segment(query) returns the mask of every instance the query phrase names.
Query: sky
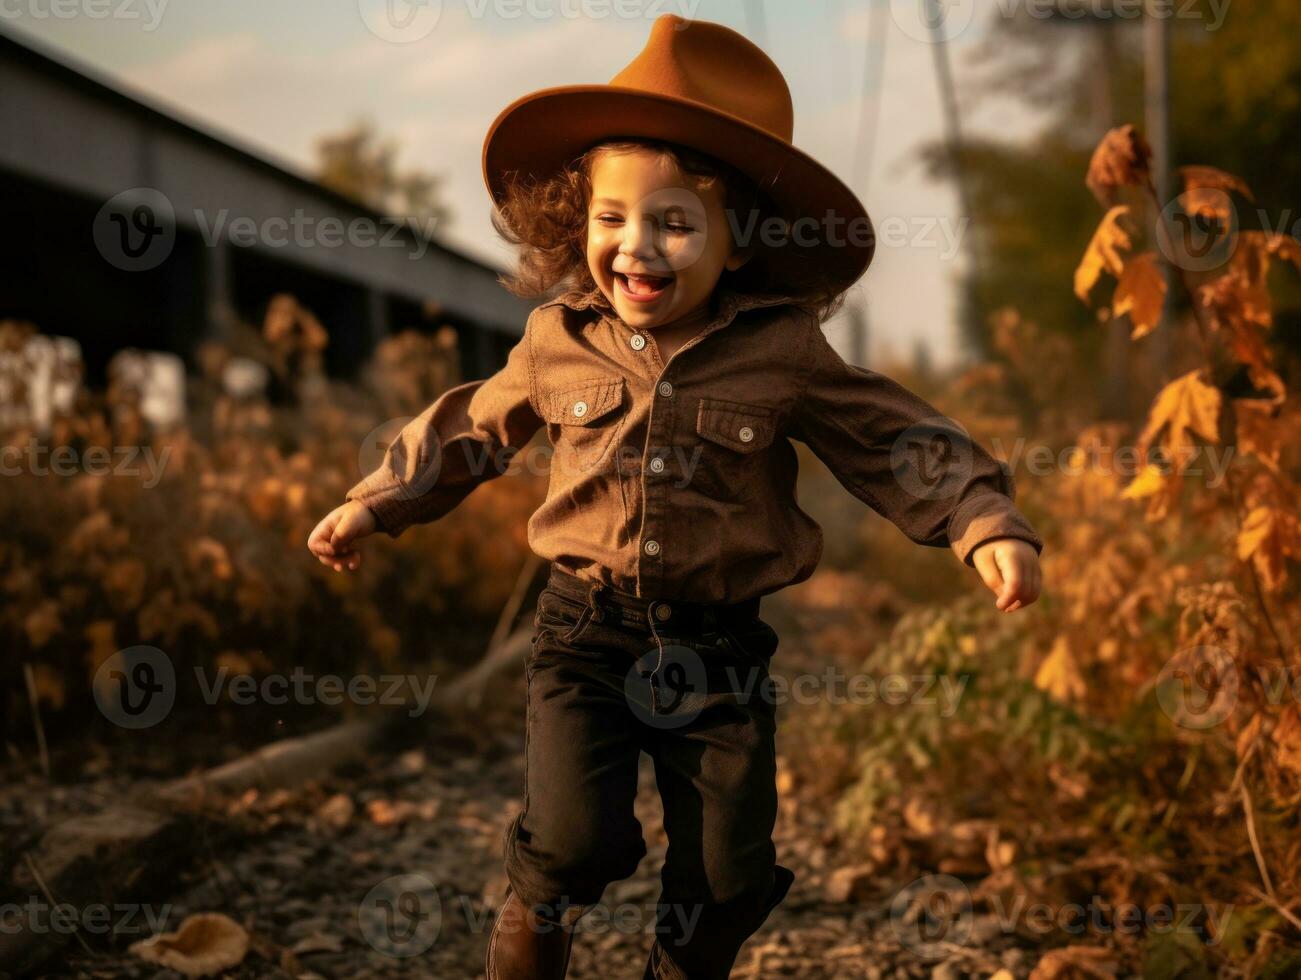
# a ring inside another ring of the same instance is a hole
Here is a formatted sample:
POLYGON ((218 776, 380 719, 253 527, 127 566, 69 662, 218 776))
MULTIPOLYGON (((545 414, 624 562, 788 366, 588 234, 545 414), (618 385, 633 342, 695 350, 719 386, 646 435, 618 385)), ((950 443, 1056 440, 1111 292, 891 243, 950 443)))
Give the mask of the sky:
MULTIPOLYGON (((480 170, 482 142, 496 114, 522 94, 557 85, 608 81, 642 50, 655 16, 666 13, 725 24, 760 44, 786 75, 795 107, 794 143, 833 171, 861 197, 878 228, 877 258, 850 296, 865 303, 870 317, 868 364, 908 357, 921 341, 938 367, 957 359, 957 277, 963 267, 966 223, 951 185, 926 178, 917 150, 944 135, 931 44, 917 17, 917 0, 415 0, 317 0, 311 3, 263 0, 0 0, 0 30, 37 41, 148 101, 293 171, 311 175, 317 138, 366 117, 400 144, 399 166, 439 174, 454 219, 441 232, 451 245, 504 266, 511 257, 490 226, 490 202, 480 170), (862 173, 855 173, 855 141, 864 112, 865 67, 883 57, 875 138, 862 173), (889 5, 873 18, 873 2, 889 5)), ((964 130, 1016 141, 1033 136, 1039 120, 1012 99, 963 110, 964 130)), ((948 0, 952 16, 945 31, 961 100, 965 60, 989 26, 975 13, 976 0, 948 0)), ((848 349, 844 316, 825 326, 834 344, 848 349)))

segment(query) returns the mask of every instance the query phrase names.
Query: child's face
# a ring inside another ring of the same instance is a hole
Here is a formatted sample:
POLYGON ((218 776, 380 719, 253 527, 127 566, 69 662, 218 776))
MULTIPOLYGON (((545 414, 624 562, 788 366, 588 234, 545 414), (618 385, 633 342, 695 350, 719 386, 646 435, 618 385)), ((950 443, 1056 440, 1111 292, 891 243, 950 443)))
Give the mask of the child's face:
POLYGON ((634 151, 600 153, 593 163, 587 229, 587 259, 592 278, 623 320, 634 329, 652 329, 670 324, 705 307, 724 269, 733 270, 743 265, 746 257, 734 250, 721 179, 706 189, 679 171, 672 160, 646 148, 634 151), (640 273, 653 278, 639 281, 627 275, 640 273))

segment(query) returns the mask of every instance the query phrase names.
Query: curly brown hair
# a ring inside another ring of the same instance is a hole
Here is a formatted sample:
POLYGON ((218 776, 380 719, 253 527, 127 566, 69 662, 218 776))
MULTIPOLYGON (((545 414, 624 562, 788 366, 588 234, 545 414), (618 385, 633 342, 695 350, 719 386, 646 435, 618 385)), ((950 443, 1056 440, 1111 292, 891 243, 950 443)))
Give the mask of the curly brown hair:
MULTIPOLYGON (((722 180, 728 217, 757 214, 756 228, 781 213, 772 200, 754 181, 729 164, 694 148, 668 142, 642 139, 616 139, 596 144, 558 173, 541 180, 527 180, 508 174, 504 195, 491 217, 496 232, 517 250, 516 270, 499 278, 513 295, 529 299, 558 294, 568 289, 594 290, 597 286, 587 266, 586 245, 592 166, 600 153, 649 148, 667 156, 703 190, 722 180)), ((736 271, 724 270, 719 285, 747 295, 790 296, 793 303, 823 322, 839 310, 852 283, 829 268, 824 258, 787 244, 776 246, 760 239, 749 261, 736 271)))

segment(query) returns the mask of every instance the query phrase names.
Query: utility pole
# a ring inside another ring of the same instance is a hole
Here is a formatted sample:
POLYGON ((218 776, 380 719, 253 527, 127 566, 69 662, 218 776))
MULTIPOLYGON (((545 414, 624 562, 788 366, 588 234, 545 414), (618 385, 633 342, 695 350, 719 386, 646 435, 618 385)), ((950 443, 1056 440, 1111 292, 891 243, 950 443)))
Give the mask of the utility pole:
MULTIPOLYGON (((1105 7, 1092 10, 1074 0, 1058 0, 1052 19, 1055 25, 1086 31, 1085 44, 1090 71, 1090 106, 1089 135, 1091 144, 1095 146, 1116 123, 1112 80, 1116 54, 1115 31, 1118 25, 1115 11, 1105 7)), ((1099 327, 1104 333, 1101 360, 1101 412, 1105 418, 1122 420, 1128 417, 1131 359, 1132 353, 1129 328, 1123 318, 1111 314, 1099 327)))
POLYGON ((981 296, 981 243, 961 154, 963 144, 960 114, 944 31, 945 17, 941 0, 926 0, 928 21, 932 30, 932 53, 944 119, 945 137, 961 210, 970 223, 967 230, 969 271, 967 278, 967 313, 964 332, 966 342, 979 356, 987 355, 988 347, 984 327, 985 312, 981 296))
MULTIPOLYGON (((1161 14, 1158 0, 1147 0, 1144 23, 1145 81, 1145 126, 1152 151, 1151 171, 1159 206, 1163 208, 1170 203, 1172 190, 1172 148, 1170 124, 1170 65, 1171 61, 1170 12, 1168 8, 1161 14)), ((1174 285, 1177 278, 1170 262, 1160 263, 1166 282, 1166 298, 1160 322, 1151 335, 1153 358, 1158 373, 1163 379, 1168 377, 1171 349, 1172 318, 1174 285)))
MULTIPOLYGON (((1131 345, 1125 319, 1110 313, 1105 324, 1104 355, 1104 380, 1102 410, 1106 418, 1125 419, 1128 415, 1131 345)), ((1111 68, 1115 57, 1115 45, 1112 22, 1098 17, 1091 22, 1093 56, 1096 67, 1092 75, 1093 83, 1092 127, 1096 140, 1100 140, 1115 124, 1115 118, 1111 68)))
POLYGON ((868 325, 866 306, 855 301, 846 303, 845 310, 848 331, 849 351, 848 362, 854 365, 864 367, 868 366, 868 325))

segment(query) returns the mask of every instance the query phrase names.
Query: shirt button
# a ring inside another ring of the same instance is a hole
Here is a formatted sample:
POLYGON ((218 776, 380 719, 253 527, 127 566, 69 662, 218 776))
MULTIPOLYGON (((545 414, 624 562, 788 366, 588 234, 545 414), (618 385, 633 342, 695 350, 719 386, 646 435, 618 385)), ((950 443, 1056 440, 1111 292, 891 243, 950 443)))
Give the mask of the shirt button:
POLYGON ((630 339, 630 344, 633 350, 640 351, 646 346, 646 339, 644 335, 640 334, 634 334, 630 339))
POLYGON ((646 541, 644 545, 644 549, 647 554, 653 556, 658 554, 660 550, 660 544, 656 540, 652 539, 646 541))
POLYGON ((575 417, 582 417, 587 413, 588 407, 586 402, 580 400, 573 405, 573 413, 575 417))
POLYGON ((652 472, 657 473, 663 472, 665 468, 665 463, 662 457, 655 457, 650 460, 649 467, 652 472))
POLYGON ((673 393, 673 387, 671 383, 667 381, 662 381, 658 386, 658 393, 664 397, 670 397, 673 393))
POLYGON ((747 425, 740 428, 738 435, 741 441, 747 443, 753 440, 755 434, 753 429, 747 425))

